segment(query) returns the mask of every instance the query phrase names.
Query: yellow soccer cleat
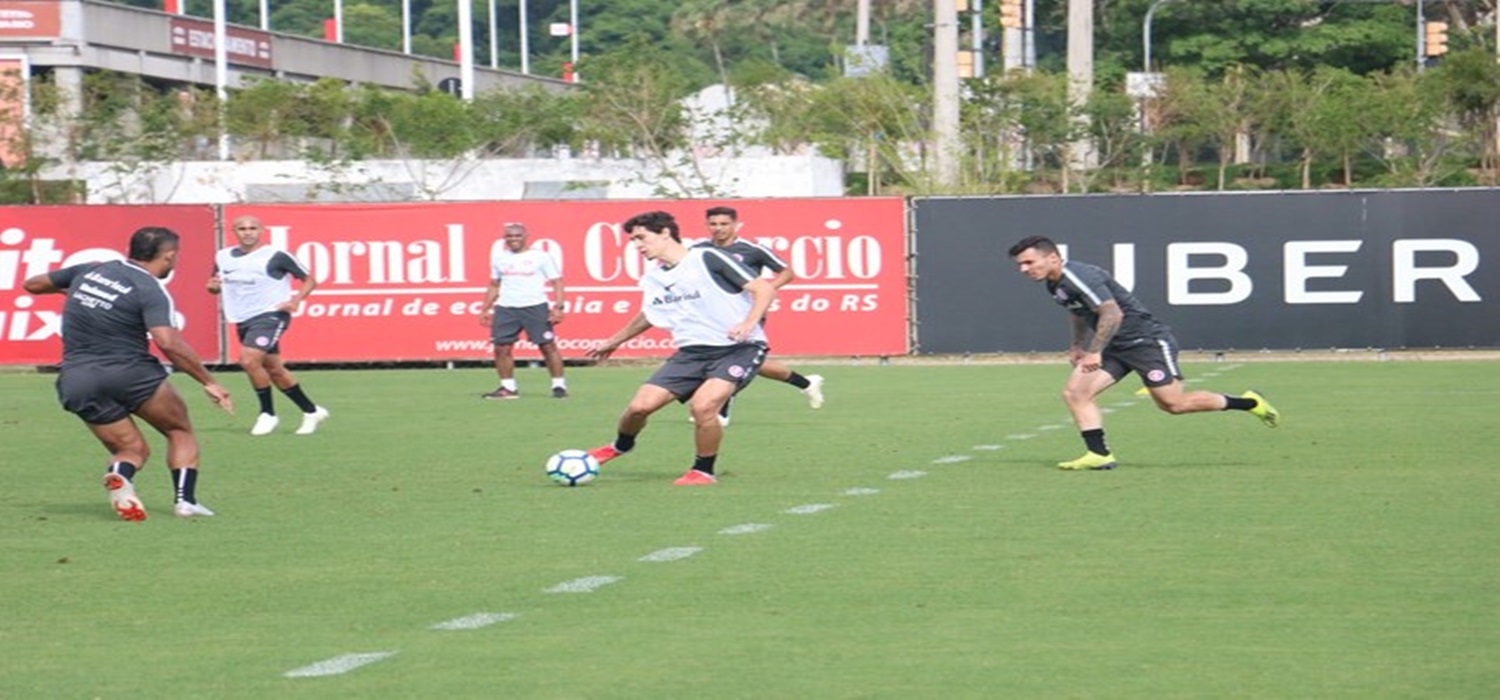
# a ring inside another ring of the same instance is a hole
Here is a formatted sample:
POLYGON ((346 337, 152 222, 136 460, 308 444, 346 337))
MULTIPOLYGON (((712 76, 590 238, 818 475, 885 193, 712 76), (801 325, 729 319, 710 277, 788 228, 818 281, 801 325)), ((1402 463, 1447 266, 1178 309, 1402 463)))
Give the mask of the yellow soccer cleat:
POLYGON ((1280 419, 1279 411, 1258 393, 1252 390, 1243 393, 1241 397, 1256 400, 1256 406, 1250 409, 1251 413, 1261 420, 1264 425, 1271 428, 1279 427, 1280 419))
POLYGON ((1060 462, 1057 466, 1064 470, 1107 470, 1115 468, 1117 464, 1112 454, 1102 455, 1088 451, 1080 458, 1070 461, 1060 462))

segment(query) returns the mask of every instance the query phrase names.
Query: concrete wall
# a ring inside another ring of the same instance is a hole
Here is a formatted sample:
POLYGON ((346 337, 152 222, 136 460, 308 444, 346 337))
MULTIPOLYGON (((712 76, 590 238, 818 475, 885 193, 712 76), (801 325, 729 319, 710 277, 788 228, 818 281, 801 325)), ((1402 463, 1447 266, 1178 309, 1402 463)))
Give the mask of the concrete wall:
POLYGON ((668 197, 834 197, 843 196, 843 170, 840 162, 816 156, 764 156, 739 158, 709 158, 699 161, 704 178, 684 177, 680 182, 639 161, 569 158, 431 162, 411 161, 377 161, 357 163, 345 170, 319 168, 302 161, 193 162, 144 164, 126 168, 104 162, 51 167, 43 176, 48 179, 77 179, 86 182, 86 204, 166 204, 263 202, 400 201, 457 201, 547 199, 644 199, 668 197))

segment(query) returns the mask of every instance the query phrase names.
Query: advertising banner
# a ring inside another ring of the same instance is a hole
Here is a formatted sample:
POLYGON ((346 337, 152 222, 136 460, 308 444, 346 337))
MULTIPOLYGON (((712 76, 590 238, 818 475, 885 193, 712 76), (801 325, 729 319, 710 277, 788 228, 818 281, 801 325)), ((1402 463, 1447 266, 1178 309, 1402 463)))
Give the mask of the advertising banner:
POLYGON ((22 39, 29 40, 57 38, 61 31, 61 3, 54 0, 0 0, 0 42, 9 39, 22 39))
MULTIPOLYGON (((618 224, 635 214, 660 208, 677 217, 685 241, 706 240, 705 209, 725 203, 739 210, 740 236, 766 245, 793 268, 799 279, 781 290, 766 327, 774 355, 887 355, 907 352, 907 286, 904 203, 900 198, 871 199, 688 201, 523 202, 315 205, 228 205, 224 212, 225 226, 243 214, 260 218, 272 243, 292 253, 310 267, 320 286, 299 310, 283 346, 296 361, 390 361, 491 358, 490 331, 477 320, 490 274, 490 254, 502 246, 503 225, 514 221, 528 227, 531 245, 550 252, 562 265, 568 314, 556 330, 563 358, 576 359, 623 326, 639 311, 640 295, 635 283, 647 263, 630 244, 618 224)), ((671 352, 666 334, 653 329, 620 349, 616 357, 663 356, 671 352)), ((535 345, 523 338, 515 347, 519 358, 539 358, 535 345)))
MULTIPOLYGON (((273 60, 271 35, 267 32, 241 27, 226 27, 226 62, 265 68, 273 68, 273 60)), ((170 41, 173 51, 179 54, 214 59, 216 50, 214 26, 212 22, 173 16, 170 20, 170 41)))
POLYGON ((1049 298, 1043 286, 1018 273, 1006 250, 1027 235, 1043 235, 1066 247, 1064 257, 1103 267, 1173 329, 1184 350, 1500 347, 1500 233, 1495 214, 1500 208, 1500 189, 1461 190, 920 199, 912 201, 917 266, 916 312, 920 353, 1063 351, 1070 341, 1066 313, 1049 298))
POLYGON ((0 207, 0 364, 55 364, 61 361, 61 313, 67 296, 60 294, 33 296, 24 291, 21 284, 29 277, 79 263, 124 258, 131 233, 144 226, 166 226, 183 236, 177 267, 167 283, 181 318, 180 326, 185 337, 208 362, 221 358, 217 302, 204 288, 212 270, 215 241, 214 208, 207 206, 40 206, 0 207))

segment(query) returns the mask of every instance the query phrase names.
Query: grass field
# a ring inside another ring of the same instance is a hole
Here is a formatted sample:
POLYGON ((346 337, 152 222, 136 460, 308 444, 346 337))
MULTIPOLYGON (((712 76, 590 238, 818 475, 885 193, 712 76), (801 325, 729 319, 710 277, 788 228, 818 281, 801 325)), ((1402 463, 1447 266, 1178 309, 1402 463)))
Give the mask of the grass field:
POLYGON ((56 407, 49 375, 0 374, 0 460, 7 478, 0 504, 0 698, 533 697, 564 698, 1493 697, 1500 692, 1500 470, 1490 448, 1500 404, 1495 363, 1255 363, 1188 366, 1195 387, 1234 392, 1259 387, 1281 407, 1287 423, 1273 432, 1243 413, 1167 417, 1125 384, 1105 395, 1112 446, 1123 465, 1113 472, 1064 473, 1050 466, 1083 451, 1058 397, 1063 366, 805 366, 828 377, 828 406, 814 413, 792 388, 760 381, 742 396, 720 460, 721 484, 697 489, 670 486, 691 461, 690 425, 680 408, 658 414, 637 449, 584 488, 556 488, 541 473, 548 453, 610 440, 615 417, 647 368, 571 369, 572 400, 543 399, 544 374, 522 370, 522 401, 480 401, 494 379, 485 369, 302 372, 303 386, 334 414, 316 436, 293 436, 297 414, 282 397, 282 432, 252 439, 253 397, 242 377, 224 373, 242 411, 234 418, 212 411, 200 392, 180 377, 206 445, 200 499, 220 515, 195 522, 173 519, 160 452, 136 482, 153 516, 142 524, 117 521, 97 483, 104 456, 79 423, 56 407))

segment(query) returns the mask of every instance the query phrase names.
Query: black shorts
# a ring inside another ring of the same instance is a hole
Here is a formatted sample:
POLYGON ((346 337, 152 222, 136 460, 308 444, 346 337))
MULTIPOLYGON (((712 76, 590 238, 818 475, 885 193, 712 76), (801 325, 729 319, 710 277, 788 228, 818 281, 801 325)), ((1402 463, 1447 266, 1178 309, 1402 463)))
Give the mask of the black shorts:
POLYGON ((545 303, 536 305, 527 307, 506 307, 498 306, 494 308, 491 329, 492 342, 496 345, 513 345, 519 338, 523 328, 529 340, 539 346, 556 341, 549 317, 549 306, 545 303))
POLYGON ((104 364, 66 365, 62 368, 56 381, 56 389, 59 400, 64 409, 79 416, 85 422, 98 425, 109 424, 125 418, 143 403, 152 397, 167 376, 166 369, 154 361, 126 364, 112 363, 104 364))
POLYGON ((736 394, 754 379, 766 357, 769 348, 757 343, 744 343, 730 346, 688 346, 678 349, 645 383, 664 388, 676 396, 679 402, 686 402, 706 380, 713 378, 725 380, 736 385, 736 394))
POLYGON ((1109 346, 1102 354, 1102 368, 1118 381, 1132 370, 1140 375, 1146 387, 1164 386, 1182 378, 1178 360, 1178 345, 1174 337, 1166 336, 1161 338, 1143 339, 1124 347, 1109 346))
POLYGON ((291 313, 275 311, 258 315, 236 324, 236 328, 240 343, 244 347, 272 354, 279 354, 279 341, 289 327, 291 320, 291 313))

